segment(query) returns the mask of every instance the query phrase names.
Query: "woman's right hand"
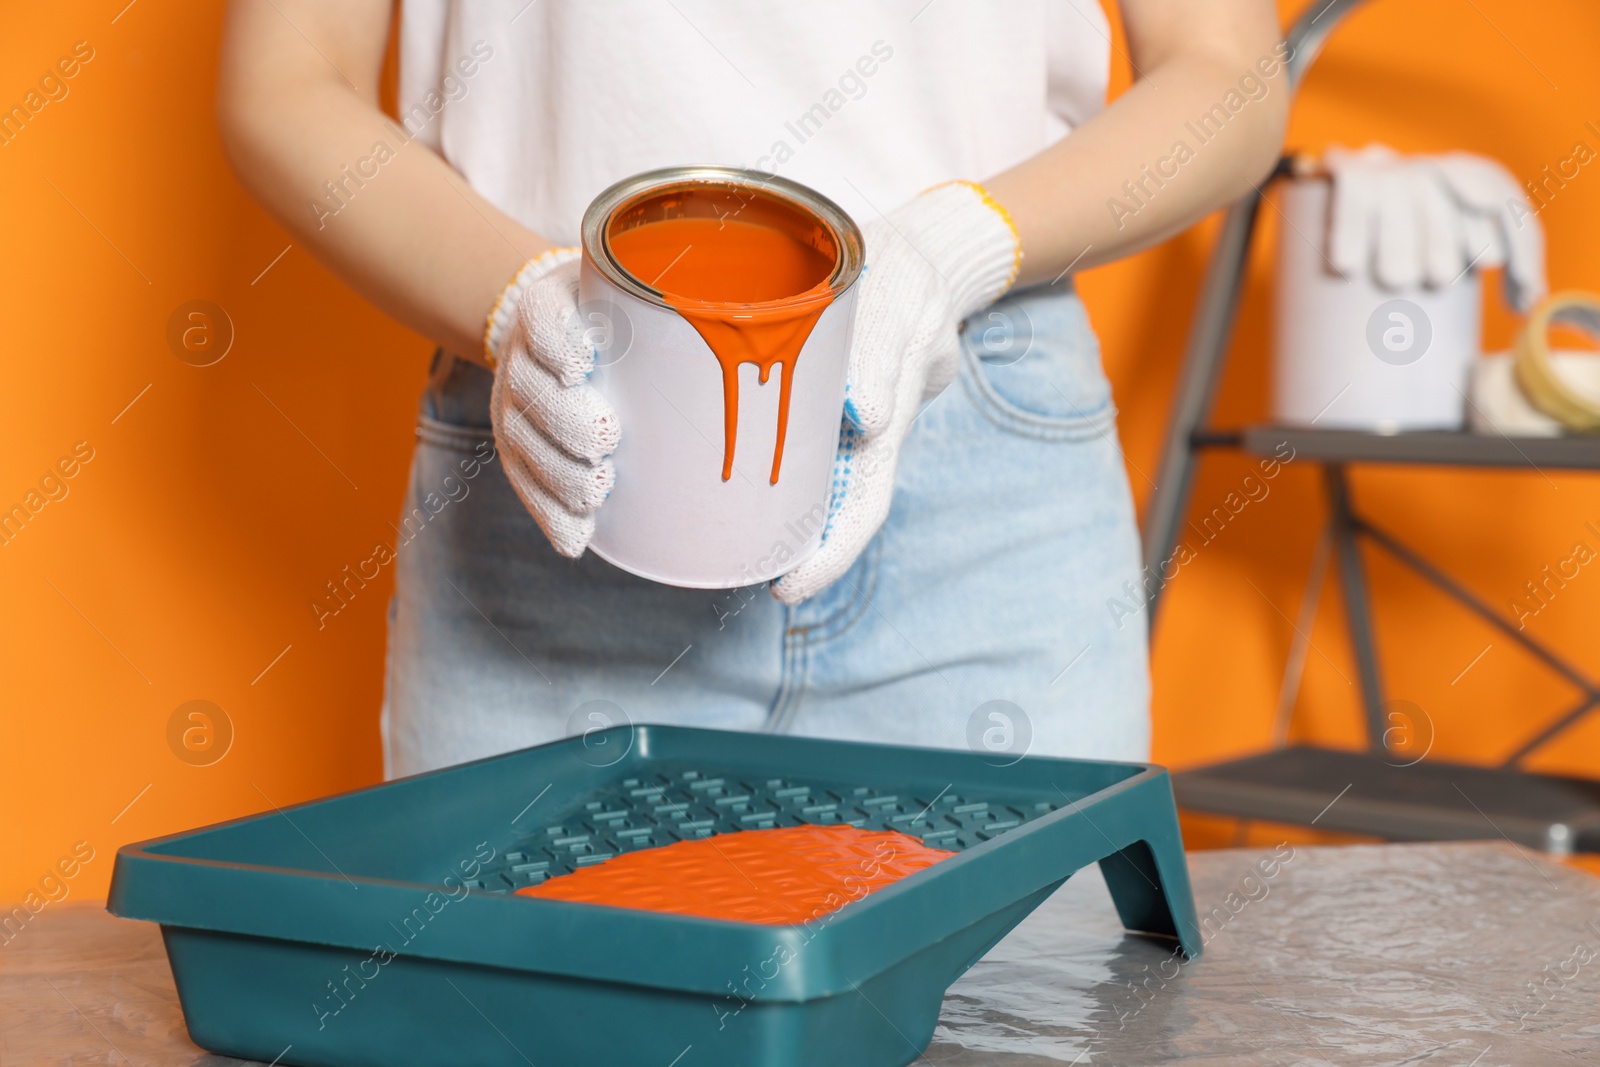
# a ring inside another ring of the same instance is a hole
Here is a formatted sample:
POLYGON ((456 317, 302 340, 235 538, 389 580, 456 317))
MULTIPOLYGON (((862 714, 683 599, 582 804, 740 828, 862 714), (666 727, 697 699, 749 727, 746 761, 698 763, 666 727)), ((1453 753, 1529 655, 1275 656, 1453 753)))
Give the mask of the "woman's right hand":
POLYGON ((594 533, 596 512, 610 492, 615 476, 610 457, 621 435, 616 411, 587 380, 596 360, 594 348, 587 338, 577 310, 580 253, 575 249, 562 249, 540 258, 551 260, 545 272, 523 290, 517 304, 517 322, 497 361, 490 410, 496 446, 510 483, 558 553, 573 558, 581 556, 594 533))

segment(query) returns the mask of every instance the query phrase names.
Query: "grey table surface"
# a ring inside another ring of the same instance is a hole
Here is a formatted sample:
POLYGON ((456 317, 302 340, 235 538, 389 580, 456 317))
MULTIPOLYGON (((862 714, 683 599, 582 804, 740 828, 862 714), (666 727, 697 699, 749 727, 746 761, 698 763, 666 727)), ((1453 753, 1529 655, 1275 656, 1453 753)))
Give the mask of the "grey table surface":
MULTIPOLYGON (((1495 1067, 1501 1065, 1600 1064, 1600 880, 1503 842, 1240 850, 1193 853, 1189 863, 1207 939, 1202 959, 1185 963, 1162 942, 1125 934, 1095 871, 1078 874, 950 989, 935 1039, 920 1061, 946 1067, 1066 1065, 1240 1064, 1495 1067)), ((50 905, 0 951, 0 1065, 154 1064, 221 1067, 245 1062, 208 1054, 189 1043, 157 928, 112 917, 93 906, 50 905)))

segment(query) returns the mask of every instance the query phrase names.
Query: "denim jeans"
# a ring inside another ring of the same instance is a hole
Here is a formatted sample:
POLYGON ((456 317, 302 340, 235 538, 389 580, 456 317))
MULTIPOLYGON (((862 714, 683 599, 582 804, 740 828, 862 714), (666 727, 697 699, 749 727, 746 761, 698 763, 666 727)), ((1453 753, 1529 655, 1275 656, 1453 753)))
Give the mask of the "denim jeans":
POLYGON ((849 573, 834 586, 796 608, 782 605, 762 586, 726 591, 684 590, 639 579, 588 554, 573 562, 552 551, 495 463, 488 416, 489 372, 440 353, 423 401, 398 558, 382 725, 387 775, 410 774, 556 739, 612 721, 653 722, 933 746, 1127 760, 1146 759, 1149 743, 1147 646, 1143 617, 1119 618, 1107 604, 1139 580, 1139 546, 1130 491, 1116 439, 1115 413, 1084 307, 1070 287, 1047 287, 1012 294, 965 323, 960 374, 916 419, 901 452, 890 518, 849 573))

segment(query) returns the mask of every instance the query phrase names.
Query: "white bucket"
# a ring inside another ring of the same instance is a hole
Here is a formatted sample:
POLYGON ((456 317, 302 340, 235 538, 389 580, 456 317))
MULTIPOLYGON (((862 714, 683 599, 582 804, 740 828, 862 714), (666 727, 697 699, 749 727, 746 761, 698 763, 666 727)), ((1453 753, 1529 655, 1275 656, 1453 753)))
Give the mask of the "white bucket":
POLYGON ((838 206, 801 185, 768 175, 721 167, 696 167, 650 172, 617 184, 597 198, 583 218, 584 252, 580 275, 580 315, 596 331, 597 365, 591 381, 617 410, 623 434, 614 455, 616 486, 597 514, 591 550, 614 566, 655 581, 690 588, 733 588, 771 580, 798 565, 819 546, 827 515, 842 412, 857 278, 863 261, 861 233, 838 206), (724 414, 722 368, 698 331, 654 290, 620 269, 604 240, 608 222, 618 209, 690 182, 726 186, 733 198, 764 197, 801 210, 827 226, 840 253, 830 283, 835 293, 795 360, 781 475, 771 481, 779 411, 779 374, 761 385, 755 365, 740 365, 736 446, 731 477, 723 480, 724 414))
POLYGON ((1463 426, 1471 367, 1481 348, 1482 283, 1476 270, 1442 288, 1384 289, 1367 273, 1352 278, 1336 274, 1326 260, 1331 184, 1325 177, 1289 180, 1281 184, 1274 336, 1273 418, 1281 424, 1394 433, 1415 430, 1460 430, 1463 426))

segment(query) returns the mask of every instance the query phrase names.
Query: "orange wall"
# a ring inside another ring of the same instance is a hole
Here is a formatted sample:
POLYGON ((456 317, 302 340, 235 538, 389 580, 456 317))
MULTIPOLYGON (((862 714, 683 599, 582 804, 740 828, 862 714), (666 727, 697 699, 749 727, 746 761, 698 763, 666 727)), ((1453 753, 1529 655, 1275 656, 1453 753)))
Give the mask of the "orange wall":
MULTIPOLYGON (((82 40, 94 55, 0 155, 0 203, 7 204, 0 272, 0 319, 9 387, 0 393, 0 508, 19 502, 81 441, 91 456, 0 554, 0 903, 20 898, 81 841, 95 853, 68 884, 75 898, 104 894, 116 845, 377 780, 387 573, 319 632, 308 604, 326 582, 391 536, 406 474, 414 407, 429 346, 367 307, 295 246, 254 206, 229 175, 210 116, 219 18, 214 5, 10 5, 0 17, 0 103, 18 100, 82 40), (165 334, 174 309, 200 298, 224 307, 236 334, 225 359, 203 368, 176 359, 165 334), (231 749, 208 767, 182 762, 168 745, 168 723, 178 706, 197 698, 221 706, 233 728, 231 749)), ((1298 109, 1292 139, 1305 147, 1377 137, 1407 149, 1465 147, 1498 155, 1523 178, 1567 154, 1587 118, 1600 120, 1600 13, 1586 0, 1526 4, 1503 0, 1379 0, 1338 38, 1298 109)), ((1265 745, 1290 628, 1244 578, 1293 615, 1320 505, 1310 465, 1285 472, 1272 492, 1181 573, 1162 620, 1156 656, 1157 757, 1181 766, 1265 745)), ((1543 565, 1565 555, 1586 519, 1600 519, 1600 484, 1577 477, 1394 472, 1358 474, 1359 498, 1407 538, 1430 547, 1490 601, 1503 602, 1543 565)), ((1568 698, 1484 628, 1449 615, 1415 582, 1380 564, 1375 571, 1391 687, 1434 717, 1439 755, 1492 760, 1568 698), (1494 649, 1456 685, 1450 679, 1490 640, 1494 649)), ((1212 229, 1207 227, 1082 279, 1117 388, 1129 461, 1152 476, 1176 362, 1212 229)), ((1582 175, 1546 212, 1554 283, 1600 289, 1600 261, 1579 236, 1600 234, 1600 169, 1582 175)), ((1253 263, 1240 342, 1221 401, 1223 422, 1243 421, 1265 410, 1265 258, 1253 263)), ((1352 692, 1326 660, 1311 656, 1295 736, 1351 744, 1357 720, 1352 692)), ((1579 580, 1530 626, 1580 660, 1591 650, 1599 577, 1579 580)), ((1541 764, 1600 774, 1600 720, 1553 746, 1541 764)), ((1196 500, 1218 500, 1244 471, 1241 459, 1221 456, 1206 464, 1196 500)), ((1352 671, 1332 612, 1313 637, 1341 672, 1352 671)))

